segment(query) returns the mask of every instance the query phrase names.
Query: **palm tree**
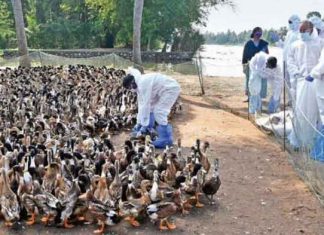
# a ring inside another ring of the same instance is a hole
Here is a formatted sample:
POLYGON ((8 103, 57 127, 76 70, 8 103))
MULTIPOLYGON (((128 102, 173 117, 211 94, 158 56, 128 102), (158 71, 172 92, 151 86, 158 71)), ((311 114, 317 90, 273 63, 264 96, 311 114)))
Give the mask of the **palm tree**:
POLYGON ((135 0, 134 6, 134 10, 133 29, 133 61, 135 65, 140 65, 142 64, 141 55, 141 32, 142 16, 144 1, 145 0, 135 0))
POLYGON ((25 27, 23 15, 21 0, 11 0, 11 1, 13 8, 13 14, 14 12, 16 30, 18 46, 18 50, 20 58, 20 65, 24 67, 30 67, 30 62, 28 56, 27 41, 25 31, 25 27))

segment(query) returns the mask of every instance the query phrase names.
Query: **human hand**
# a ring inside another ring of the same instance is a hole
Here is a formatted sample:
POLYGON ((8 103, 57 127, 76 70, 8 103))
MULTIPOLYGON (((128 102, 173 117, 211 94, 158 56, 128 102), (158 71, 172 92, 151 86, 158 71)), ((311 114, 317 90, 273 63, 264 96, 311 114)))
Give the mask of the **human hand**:
POLYGON ((133 131, 138 132, 141 128, 142 127, 141 124, 137 124, 133 127, 133 131))
POLYGON ((146 126, 142 126, 138 132, 137 133, 137 137, 143 136, 142 135, 147 133, 148 131, 148 127, 146 126))
POLYGON ((309 76, 306 77, 305 80, 311 82, 313 82, 314 78, 309 75, 309 76))

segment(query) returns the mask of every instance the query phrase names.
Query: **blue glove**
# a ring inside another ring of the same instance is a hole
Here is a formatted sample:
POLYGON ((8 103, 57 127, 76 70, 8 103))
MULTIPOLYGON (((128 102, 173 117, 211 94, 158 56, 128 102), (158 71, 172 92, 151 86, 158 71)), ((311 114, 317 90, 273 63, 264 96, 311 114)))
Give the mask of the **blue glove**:
POLYGON ((275 32, 270 32, 270 37, 273 43, 274 42, 278 42, 280 39, 279 35, 275 32))
POLYGON ((141 124, 137 124, 133 127, 132 131, 135 132, 141 131, 140 130, 142 126, 141 125, 141 124))
POLYGON ((314 78, 309 75, 309 76, 306 77, 305 80, 311 82, 313 82, 314 78))
POLYGON ((138 132, 137 133, 137 137, 138 137, 148 132, 148 127, 146 126, 142 126, 138 132))

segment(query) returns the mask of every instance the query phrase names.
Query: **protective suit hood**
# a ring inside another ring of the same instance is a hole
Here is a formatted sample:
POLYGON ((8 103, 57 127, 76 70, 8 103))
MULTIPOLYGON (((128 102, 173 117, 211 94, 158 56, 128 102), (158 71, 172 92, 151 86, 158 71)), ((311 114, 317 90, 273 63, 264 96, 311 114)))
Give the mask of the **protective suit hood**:
POLYGON ((127 71, 127 74, 129 74, 133 76, 134 76, 136 83, 142 75, 140 71, 132 67, 129 67, 127 71))
POLYGON ((299 28, 301 20, 300 19, 298 15, 292 15, 289 19, 289 21, 292 21, 292 24, 290 24, 290 29, 294 31, 297 31, 299 28))
POLYGON ((309 20, 314 26, 314 28, 319 29, 321 29, 323 22, 318 16, 312 16, 309 20))

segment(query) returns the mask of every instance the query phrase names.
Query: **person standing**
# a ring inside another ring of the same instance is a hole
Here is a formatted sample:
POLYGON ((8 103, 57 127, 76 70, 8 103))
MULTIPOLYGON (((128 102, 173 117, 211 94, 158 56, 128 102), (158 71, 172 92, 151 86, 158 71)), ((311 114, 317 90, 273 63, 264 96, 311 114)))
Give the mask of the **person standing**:
POLYGON ((295 99, 295 104, 293 124, 294 128, 288 137, 291 144, 295 147, 310 147, 313 143, 316 133, 316 127, 318 123, 318 110, 316 96, 316 89, 314 83, 309 83, 304 78, 309 76, 312 70, 318 63, 320 56, 322 46, 313 25, 310 21, 303 21, 300 27, 300 39, 293 43, 289 52, 287 64, 291 80, 291 95, 294 102, 295 99))
POLYGON ((283 48, 283 64, 285 79, 285 80, 289 90, 290 88, 290 81, 289 74, 287 69, 287 65, 288 53, 290 49, 292 44, 299 39, 299 29, 301 21, 299 16, 297 15, 293 15, 288 19, 289 30, 284 41, 280 39, 279 38, 278 34, 274 33, 270 35, 274 43, 275 41, 277 46, 283 48))
POLYGON ((324 162, 324 49, 322 49, 321 56, 319 60, 319 62, 312 70, 309 76, 306 77, 306 81, 315 83, 316 95, 317 103, 319 112, 320 120, 320 124, 319 131, 318 131, 316 139, 315 144, 311 152, 311 157, 316 160, 323 162, 324 162))
MULTIPOLYGON (((258 27, 254 28, 251 34, 251 40, 247 41, 244 47, 242 60, 243 70, 243 71, 246 76, 245 91, 245 95, 249 97, 249 79, 250 75, 249 66, 249 61, 253 58, 255 54, 261 51, 265 52, 265 53, 269 54, 269 50, 268 47, 269 43, 261 38, 262 36, 262 28, 258 27)), ((267 81, 262 79, 262 83, 261 98, 265 98, 267 93, 267 81)), ((248 99, 246 102, 250 101, 248 99)))

